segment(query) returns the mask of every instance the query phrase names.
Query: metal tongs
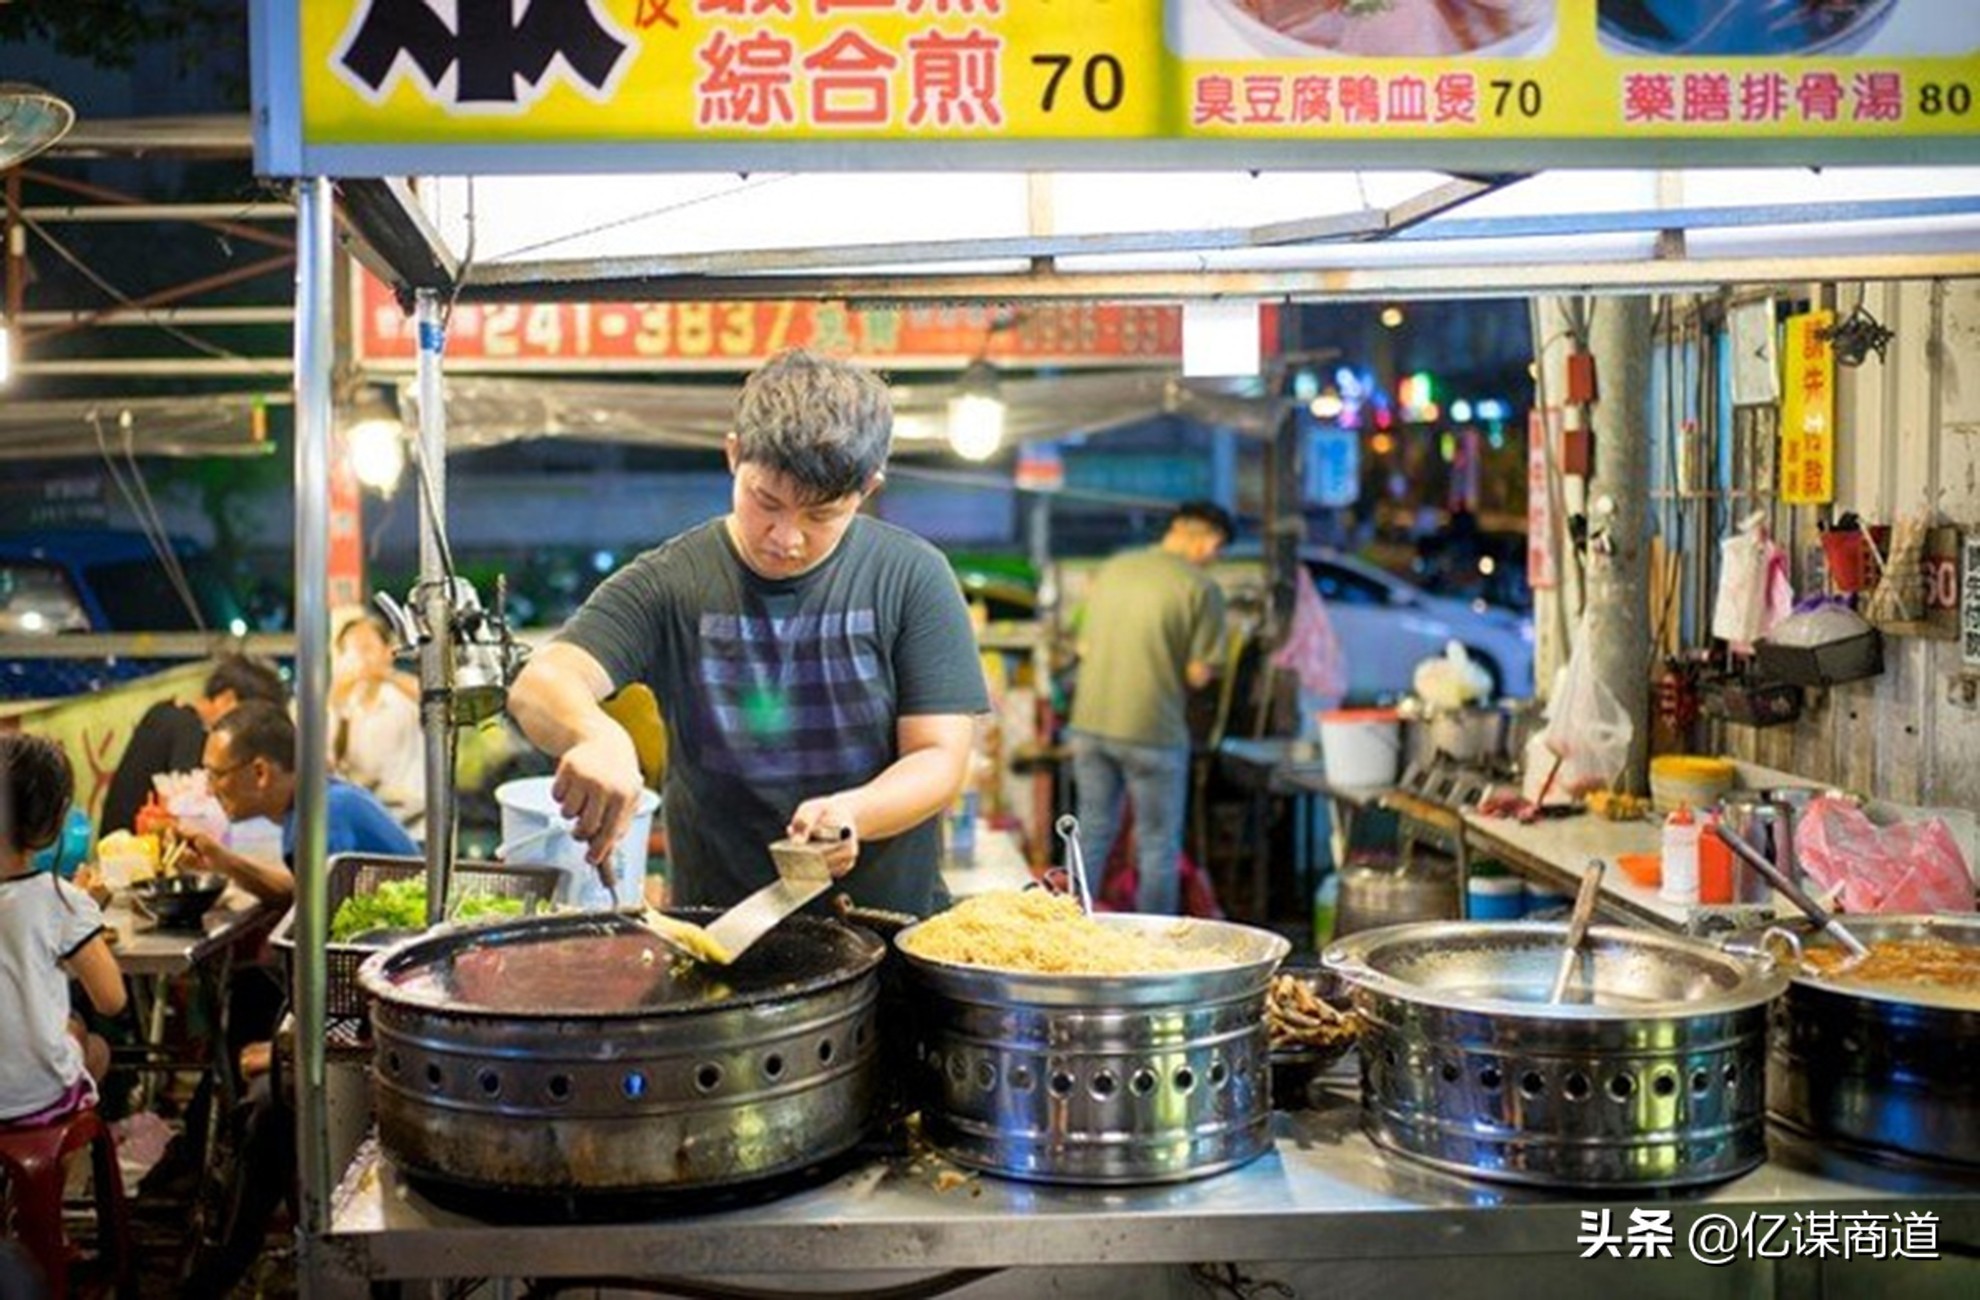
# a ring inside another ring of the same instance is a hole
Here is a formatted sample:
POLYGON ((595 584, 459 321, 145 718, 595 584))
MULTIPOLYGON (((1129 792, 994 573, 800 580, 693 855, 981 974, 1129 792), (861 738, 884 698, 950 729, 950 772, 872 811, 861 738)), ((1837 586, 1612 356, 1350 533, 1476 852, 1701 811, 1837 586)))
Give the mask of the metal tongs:
POLYGON ((1078 833, 1079 825, 1075 816, 1069 814, 1060 816, 1055 823, 1055 829, 1064 846, 1066 869, 1069 879, 1068 893, 1072 895, 1084 914, 1091 915, 1094 909, 1078 833))
POLYGON ((1568 928, 1564 952, 1547 1000, 1550 1005, 1562 1003, 1574 973, 1600 894, 1600 883, 1605 871, 1605 864, 1599 859, 1590 862, 1583 874, 1568 928))
POLYGON ((1816 902, 1775 864, 1736 834, 1729 833, 1721 826, 1713 825, 1711 829, 1734 854, 1768 880, 1770 884, 1813 921, 1820 930, 1835 940, 1849 955, 1832 974, 1844 973, 1867 959, 1870 954, 1866 945, 1816 902))

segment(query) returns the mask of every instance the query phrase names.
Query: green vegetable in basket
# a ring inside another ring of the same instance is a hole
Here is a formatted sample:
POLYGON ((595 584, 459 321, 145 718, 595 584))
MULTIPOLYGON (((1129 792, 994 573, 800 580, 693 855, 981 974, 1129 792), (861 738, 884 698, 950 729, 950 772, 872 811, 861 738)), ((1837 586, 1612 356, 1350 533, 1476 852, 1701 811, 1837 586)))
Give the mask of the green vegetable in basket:
MULTIPOLYGON (((385 881, 373 893, 354 895, 344 900, 331 920, 331 942, 342 942, 364 933, 381 930, 421 931, 426 927, 426 890, 423 878, 385 881)), ((524 903, 523 899, 470 891, 457 901, 449 920, 476 921, 522 915, 524 903)))

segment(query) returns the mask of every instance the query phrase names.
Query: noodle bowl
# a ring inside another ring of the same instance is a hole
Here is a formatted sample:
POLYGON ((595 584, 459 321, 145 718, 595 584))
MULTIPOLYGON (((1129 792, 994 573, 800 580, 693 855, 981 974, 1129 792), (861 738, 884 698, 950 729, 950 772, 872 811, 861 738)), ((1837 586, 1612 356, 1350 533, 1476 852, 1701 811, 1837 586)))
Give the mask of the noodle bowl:
POLYGON ((1556 0, 1221 0, 1220 6, 1260 44, 1277 53, 1310 55, 1319 50, 1354 57, 1441 57, 1465 54, 1517 54, 1530 52, 1530 47, 1552 27, 1556 0))
POLYGON ((901 944, 910 953, 925 960, 1035 974, 1126 975, 1195 970, 1235 964, 1232 958, 1216 951, 1152 943, 1144 933, 1110 927, 1084 914, 1071 898, 1038 890, 995 892, 972 897, 951 910, 924 921, 902 937, 901 944))

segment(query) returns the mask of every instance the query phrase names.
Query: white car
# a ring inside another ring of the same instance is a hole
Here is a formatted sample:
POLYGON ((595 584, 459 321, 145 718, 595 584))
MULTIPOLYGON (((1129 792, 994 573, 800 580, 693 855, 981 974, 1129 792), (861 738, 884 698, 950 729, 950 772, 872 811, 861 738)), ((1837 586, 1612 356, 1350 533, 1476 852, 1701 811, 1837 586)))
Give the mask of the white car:
MULTIPOLYGON (((1350 702, 1394 701, 1411 690, 1414 671, 1423 660, 1443 655, 1447 642, 1457 640, 1492 677, 1495 697, 1526 698, 1533 694, 1534 633, 1530 617, 1486 604, 1434 595, 1369 563, 1330 551, 1308 551, 1302 557, 1322 599, 1346 661, 1350 702)), ((1237 610, 1262 600, 1262 570, 1257 559, 1234 559, 1220 563, 1215 571, 1237 610)))

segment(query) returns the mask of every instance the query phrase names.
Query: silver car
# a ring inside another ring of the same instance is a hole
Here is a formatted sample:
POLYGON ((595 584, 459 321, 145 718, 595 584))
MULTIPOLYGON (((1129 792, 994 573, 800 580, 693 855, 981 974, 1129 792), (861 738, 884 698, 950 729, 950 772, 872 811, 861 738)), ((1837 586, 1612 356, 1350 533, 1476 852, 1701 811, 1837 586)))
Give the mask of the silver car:
MULTIPOLYGON (((1534 633, 1530 617, 1490 605, 1434 595, 1365 561, 1330 551, 1311 550, 1302 557, 1322 599, 1345 658, 1351 702, 1393 701, 1411 690, 1414 671, 1423 660, 1443 655, 1447 642, 1457 640, 1493 679, 1495 697, 1524 698, 1533 694, 1534 633)), ((1214 570, 1238 617, 1262 607, 1264 579, 1261 562, 1255 558, 1224 560, 1214 570)))

